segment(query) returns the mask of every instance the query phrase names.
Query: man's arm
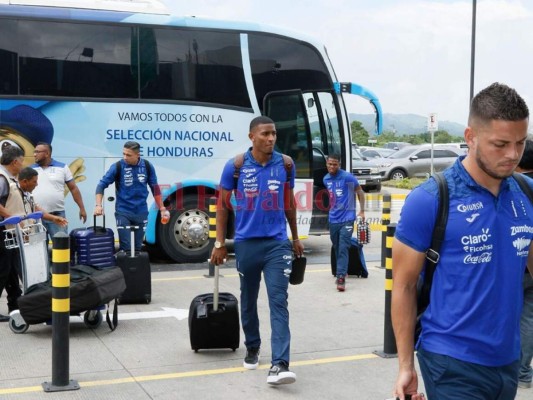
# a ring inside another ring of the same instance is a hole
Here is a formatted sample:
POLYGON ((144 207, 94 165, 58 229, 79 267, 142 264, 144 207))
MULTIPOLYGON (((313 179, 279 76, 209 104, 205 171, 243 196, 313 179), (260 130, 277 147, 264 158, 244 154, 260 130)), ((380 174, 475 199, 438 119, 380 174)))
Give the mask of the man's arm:
POLYGON ((60 216, 54 215, 47 212, 37 205, 35 205, 35 211, 39 211, 43 212, 43 216, 42 219, 45 220, 53 222, 55 224, 63 227, 68 225, 68 221, 67 219, 60 216))
POLYGON ((291 233, 293 244, 293 250, 296 256, 299 257, 303 256, 304 247, 300 240, 298 235, 297 220, 297 216, 296 203, 294 195, 293 189, 288 187, 288 184, 286 190, 284 191, 285 195, 284 200, 284 209, 286 218, 288 222, 291 233))
POLYGON ((70 191, 74 200, 75 201, 79 208, 79 218, 85 223, 87 218, 87 214, 84 205, 81 193, 74 180, 69 180, 71 181, 66 182, 66 184, 70 191))
MULTIPOLYGON (((231 196, 231 191, 229 191, 220 187, 219 194, 217 199, 216 222, 216 241, 223 243, 225 242, 228 218, 230 210, 229 207, 231 196)), ((211 263, 215 265, 221 265, 227 257, 227 250, 226 245, 217 249, 214 246, 211 255, 211 263)))
POLYGON ((360 209, 357 215, 363 219, 364 221, 365 217, 365 213, 364 211, 365 209, 365 195, 363 190, 361 186, 357 185, 355 191, 360 205, 360 209))
POLYGON ((399 371, 395 389, 396 395, 403 399, 403 394, 416 394, 418 387, 418 381, 414 358, 414 335, 417 311, 417 281, 425 261, 425 253, 418 252, 394 238, 392 246, 392 258, 393 284, 391 308, 391 317, 397 346, 399 365, 399 371))

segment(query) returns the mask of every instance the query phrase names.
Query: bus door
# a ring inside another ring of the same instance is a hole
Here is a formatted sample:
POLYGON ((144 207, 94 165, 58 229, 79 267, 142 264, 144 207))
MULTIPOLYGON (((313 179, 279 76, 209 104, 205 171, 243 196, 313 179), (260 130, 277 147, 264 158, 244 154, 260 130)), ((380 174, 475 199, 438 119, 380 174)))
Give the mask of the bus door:
POLYGON ((299 90, 271 92, 265 96, 263 106, 264 114, 276 122, 277 135, 276 150, 291 156, 295 162, 298 181, 305 180, 306 197, 304 202, 301 193, 295 190, 299 206, 298 215, 300 216, 302 208, 312 209, 312 219, 310 223, 310 234, 328 233, 327 221, 329 206, 329 198, 323 184, 323 178, 327 172, 326 165, 326 158, 328 154, 336 153, 343 154, 343 142, 339 127, 338 117, 334 95, 329 92, 303 92, 299 90))

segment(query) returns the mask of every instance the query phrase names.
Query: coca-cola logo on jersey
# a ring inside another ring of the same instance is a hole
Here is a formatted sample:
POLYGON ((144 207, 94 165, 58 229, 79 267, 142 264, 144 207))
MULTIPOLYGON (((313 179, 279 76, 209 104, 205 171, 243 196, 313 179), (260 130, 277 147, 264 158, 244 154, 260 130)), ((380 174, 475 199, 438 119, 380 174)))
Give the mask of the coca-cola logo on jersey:
POLYGON ((464 261, 465 264, 476 264, 487 263, 491 261, 492 257, 492 253, 490 252, 485 252, 479 255, 472 255, 470 254, 465 256, 464 261))

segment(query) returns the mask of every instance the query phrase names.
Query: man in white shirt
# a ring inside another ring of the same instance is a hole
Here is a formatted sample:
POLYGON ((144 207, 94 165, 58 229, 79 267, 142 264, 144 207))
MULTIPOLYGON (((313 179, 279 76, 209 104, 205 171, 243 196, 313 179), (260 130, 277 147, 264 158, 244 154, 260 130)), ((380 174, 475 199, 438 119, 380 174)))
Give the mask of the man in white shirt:
MULTIPOLYGON (((42 208, 51 214, 59 217, 66 218, 64 203, 65 201, 65 184, 70 191, 74 200, 79 208, 79 217, 85 224, 87 216, 82 197, 71 172, 67 165, 56 160, 52 159, 52 147, 49 143, 40 142, 35 147, 34 154, 35 164, 31 165, 39 174, 39 186, 34 190, 33 195, 36 201, 42 208)), ((49 221, 43 221, 50 238, 60 231, 68 233, 68 227, 55 224, 49 221)))

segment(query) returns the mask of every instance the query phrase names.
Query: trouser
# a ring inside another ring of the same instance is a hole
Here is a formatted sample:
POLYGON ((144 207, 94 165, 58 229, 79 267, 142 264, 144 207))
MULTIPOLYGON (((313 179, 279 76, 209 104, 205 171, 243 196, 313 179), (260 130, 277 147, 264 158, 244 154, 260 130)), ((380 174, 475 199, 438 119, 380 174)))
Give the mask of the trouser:
POLYGON ((140 228, 135 231, 135 251, 141 251, 143 241, 145 228, 147 220, 147 216, 144 212, 138 215, 127 215, 115 213, 117 230, 119 237, 119 250, 127 252, 130 252, 131 248, 131 232, 129 228, 124 228, 127 226, 137 226, 140 228))
POLYGON ((463 361, 451 357, 430 352, 419 347, 417 354, 426 392, 427 400, 453 400, 458 399, 481 400, 507 400, 514 399, 517 391, 517 380, 519 364, 518 360, 508 365, 497 367, 490 367, 463 361))
MULTIPOLYGON (((42 223, 46 230, 50 241, 52 239, 56 233, 61 232, 68 234, 68 226, 64 226, 64 227, 58 225, 50 221, 45 221, 47 220, 42 219, 42 223)), ((65 219, 66 215, 65 211, 57 211, 49 213, 56 216, 64 217, 65 219)))
POLYGON ((528 271, 524 277, 523 288, 524 286, 524 298, 520 324, 521 340, 521 354, 519 376, 519 380, 525 382, 531 382, 533 377, 533 370, 531 365, 533 357, 533 279, 528 271))
POLYGON ((0 246, 0 295, 5 288, 7 295, 8 312, 18 309, 18 299, 22 294, 19 281, 20 271, 19 249, 6 249, 3 243, 3 232, 0 232, 2 239, 2 243, 0 246))
POLYGON ((245 338, 245 344, 247 348, 260 347, 261 342, 257 304, 262 272, 264 276, 270 310, 271 334, 272 364, 275 365, 281 362, 290 363, 290 341, 291 337, 289 328, 288 291, 289 278, 292 268, 292 246, 289 240, 282 241, 262 238, 235 242, 235 252, 238 272, 240 277, 241 301, 241 320, 245 338))
POLYGON ((332 243, 336 258, 337 268, 337 277, 346 276, 348 271, 349 251, 351 244, 351 238, 353 233, 354 221, 346 221, 348 222, 336 223, 330 223, 329 227, 330 231, 330 239, 332 243))

